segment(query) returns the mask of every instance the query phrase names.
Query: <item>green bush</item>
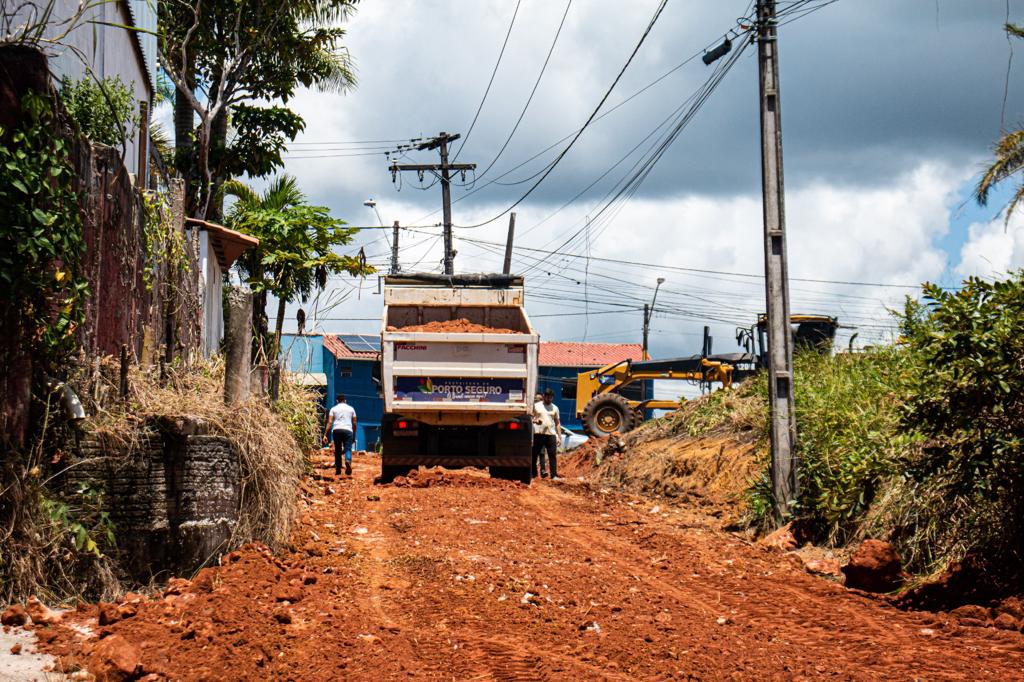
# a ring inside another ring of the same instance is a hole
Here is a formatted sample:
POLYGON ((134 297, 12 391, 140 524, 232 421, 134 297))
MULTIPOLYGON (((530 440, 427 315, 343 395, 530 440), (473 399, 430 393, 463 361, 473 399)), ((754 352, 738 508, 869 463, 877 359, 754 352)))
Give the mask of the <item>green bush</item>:
POLYGON ((932 513, 890 513, 895 522, 894 534, 902 543, 915 546, 924 564, 958 558, 970 553, 1004 570, 1021 564, 1024 552, 1024 350, 1024 271, 1017 271, 1007 280, 992 283, 970 277, 958 291, 945 291, 931 284, 924 287, 927 313, 906 328, 909 352, 919 357, 928 370, 915 374, 900 416, 905 429, 922 431, 929 439, 906 459, 902 472, 907 493, 899 506, 919 507, 928 498, 932 513))
POLYGON ((897 472, 899 459, 921 438, 912 430, 905 430, 900 422, 899 411, 908 383, 921 371, 914 355, 899 347, 882 347, 862 353, 829 356, 807 353, 797 356, 795 391, 797 420, 799 432, 797 450, 800 461, 800 493, 796 513, 832 542, 844 542, 857 532, 861 519, 889 478, 897 472))
MULTIPOLYGON (((811 352, 799 353, 795 359, 795 398, 798 435, 796 452, 799 458, 799 494, 794 514, 817 539, 844 543, 858 532, 863 516, 896 471, 899 458, 920 438, 915 432, 903 430, 898 410, 908 384, 919 367, 912 354, 900 347, 883 347, 861 353, 826 356, 811 352)), ((770 484, 766 470, 764 475, 752 484, 749 498, 752 520, 759 525, 767 525, 772 509, 770 484)), ((763 379, 756 383, 758 405, 762 411, 767 411, 767 387, 763 379)))
POLYGON ((64 77, 61 86, 61 98, 66 109, 86 137, 93 142, 110 146, 119 146, 126 140, 134 136, 139 121, 138 108, 133 92, 118 77, 108 78, 98 82, 87 77, 77 81, 64 77))

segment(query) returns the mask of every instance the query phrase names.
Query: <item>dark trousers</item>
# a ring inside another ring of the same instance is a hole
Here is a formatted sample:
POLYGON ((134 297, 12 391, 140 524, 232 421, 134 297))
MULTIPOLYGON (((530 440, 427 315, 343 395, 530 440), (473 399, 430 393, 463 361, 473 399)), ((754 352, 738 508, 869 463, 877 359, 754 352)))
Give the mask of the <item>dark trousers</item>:
POLYGON ((544 472, 544 463, 543 454, 546 450, 551 478, 557 477, 557 449, 558 441, 557 436, 550 434, 535 434, 533 448, 533 474, 535 477, 544 472), (540 465, 540 472, 538 472, 538 462, 540 465))
POLYGON ((354 437, 353 432, 345 429, 338 429, 333 431, 334 451, 334 461, 336 474, 340 474, 341 470, 341 458, 343 452, 347 470, 351 466, 352 448, 354 437))

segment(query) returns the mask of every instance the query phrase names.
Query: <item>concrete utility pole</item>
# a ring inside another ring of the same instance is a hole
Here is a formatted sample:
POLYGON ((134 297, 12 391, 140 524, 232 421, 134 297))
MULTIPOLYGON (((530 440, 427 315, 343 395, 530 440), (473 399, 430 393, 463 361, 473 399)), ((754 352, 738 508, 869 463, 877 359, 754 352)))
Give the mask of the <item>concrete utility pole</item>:
POLYGON ((798 496, 797 463, 794 450, 796 435, 793 390, 793 355, 789 303, 785 232, 784 192, 778 65, 776 0, 757 0, 757 34, 759 49, 760 114, 762 141, 762 174, 768 353, 768 368, 770 411, 771 476, 776 521, 781 524, 790 516, 792 504, 798 496))
POLYGON ((389 274, 395 274, 400 271, 400 267, 398 258, 399 246, 399 229, 400 231, 399 221, 394 221, 393 228, 392 250, 391 259, 390 270, 389 274))
POLYGON ((415 148, 420 151, 439 149, 441 164, 402 164, 392 163, 390 169, 394 178, 399 171, 410 171, 439 173, 442 191, 444 231, 444 274, 454 274, 454 259, 452 231, 450 187, 450 171, 459 171, 463 173, 467 170, 475 170, 476 164, 449 164, 448 159, 448 143, 460 139, 460 134, 450 135, 444 131, 437 136, 418 144, 415 148))
POLYGON ((665 278, 657 278, 655 290, 650 304, 644 304, 643 313, 643 321, 642 344, 643 360, 647 359, 649 333, 650 322, 656 300, 657 295, 661 285, 665 282, 665 278))
POLYGON ((516 212, 511 212, 509 218, 509 223, 506 247, 505 251, 503 269, 503 274, 511 274, 511 262, 513 250, 514 237, 516 216, 516 212))
POLYGON ((227 307, 228 313, 225 323, 225 403, 230 406, 240 404, 249 398, 251 384, 250 372, 251 364, 251 324, 253 300, 253 293, 238 287, 230 287, 227 296, 227 307))

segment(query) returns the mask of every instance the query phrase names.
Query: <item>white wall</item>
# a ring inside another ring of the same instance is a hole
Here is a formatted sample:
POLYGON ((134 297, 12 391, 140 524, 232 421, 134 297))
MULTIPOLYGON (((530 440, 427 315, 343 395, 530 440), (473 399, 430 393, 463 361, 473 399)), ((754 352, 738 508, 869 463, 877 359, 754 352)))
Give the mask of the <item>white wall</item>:
POLYGON ((205 230, 200 230, 199 236, 200 252, 200 287, 203 307, 201 345, 205 356, 210 357, 220 352, 220 346, 224 331, 223 308, 223 272, 211 247, 209 233, 205 230))

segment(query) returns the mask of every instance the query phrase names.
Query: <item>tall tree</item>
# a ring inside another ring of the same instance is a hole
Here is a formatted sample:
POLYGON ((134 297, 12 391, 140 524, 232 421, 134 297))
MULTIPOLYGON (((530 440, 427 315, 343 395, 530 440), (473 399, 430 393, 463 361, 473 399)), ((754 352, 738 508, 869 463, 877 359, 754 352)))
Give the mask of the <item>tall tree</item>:
MULTIPOLYGON (((975 198, 980 205, 987 205, 991 192, 997 185, 1024 170, 1024 129, 1019 128, 1004 132, 993 148, 994 158, 981 177, 975 190, 975 198)), ((1005 221, 1008 222, 1013 213, 1024 199, 1024 183, 1020 183, 1014 195, 1003 208, 1005 221)), ((1004 28, 1008 35, 1017 38, 1024 38, 1024 28, 1011 24, 1006 24, 1004 28)))
POLYGON ((274 180, 261 195, 237 180, 227 181, 223 187, 226 194, 236 199, 227 212, 227 223, 231 228, 256 237, 260 240, 259 246, 248 251, 239 258, 238 265, 256 295, 254 302, 254 319, 258 319, 257 330, 261 330, 267 359, 273 369, 272 394, 275 398, 281 337, 287 303, 297 299, 305 302, 315 290, 325 288, 328 275, 345 273, 356 276, 370 273, 374 270, 358 257, 338 254, 335 250, 350 243, 357 229, 345 227, 345 221, 331 217, 328 208, 308 204, 294 177, 283 175, 274 180), (267 344, 265 328, 267 293, 276 297, 278 303, 272 340, 267 344))
POLYGON ((233 175, 265 176, 282 166, 281 152, 304 126, 302 118, 282 105, 263 106, 255 102, 287 102, 300 86, 342 91, 355 85, 351 58, 342 44, 346 31, 339 25, 352 13, 357 0, 299 0, 284 3, 271 0, 159 0, 160 26, 159 61, 176 88, 175 123, 178 168, 189 182, 190 214, 204 218, 219 218, 219 185, 233 175), (237 134, 229 141, 229 131, 233 127, 237 134))

